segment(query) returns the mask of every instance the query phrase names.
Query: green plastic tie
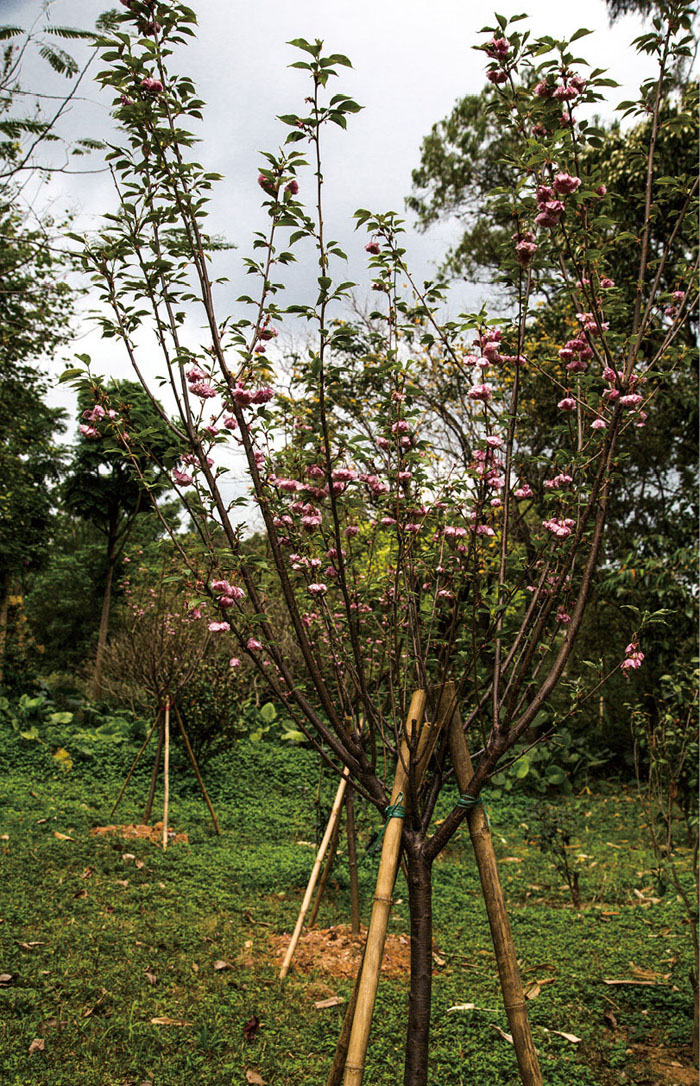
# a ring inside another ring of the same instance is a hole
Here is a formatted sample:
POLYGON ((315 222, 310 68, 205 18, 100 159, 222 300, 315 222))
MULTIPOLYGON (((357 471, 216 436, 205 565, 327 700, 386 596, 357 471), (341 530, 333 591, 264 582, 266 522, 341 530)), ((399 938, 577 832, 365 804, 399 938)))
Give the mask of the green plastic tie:
POLYGON ((369 857, 374 855, 378 850, 383 840, 389 820, 392 818, 404 818, 406 813, 406 809, 402 802, 404 798, 403 792, 400 792, 395 803, 388 806, 385 813, 385 822, 380 832, 368 852, 369 857))
MULTIPOLYGON (((481 795, 474 797, 467 793, 463 793, 459 798, 457 802, 457 806, 467 810, 471 810, 482 804, 482 799, 481 795)), ((485 807, 484 812, 486 816, 488 826, 491 827, 490 817, 485 807)))

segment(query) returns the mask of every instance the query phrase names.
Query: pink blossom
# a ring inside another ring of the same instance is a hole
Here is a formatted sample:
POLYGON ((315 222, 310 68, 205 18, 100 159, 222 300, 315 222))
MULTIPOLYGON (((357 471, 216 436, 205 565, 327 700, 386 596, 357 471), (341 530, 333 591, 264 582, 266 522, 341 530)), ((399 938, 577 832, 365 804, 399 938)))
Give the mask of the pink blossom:
POLYGON ((485 442, 489 447, 494 448, 499 448, 503 447, 504 443, 503 438, 497 435, 490 435, 485 438, 485 442))
POLYGON ((252 401, 252 393, 248 390, 239 385, 236 385, 232 392, 232 396, 235 402, 240 406, 248 406, 252 401))
POLYGON ((207 381, 197 381, 190 384, 190 391, 195 395, 203 399, 216 397, 217 392, 207 381))
POLYGON ((297 179, 291 179, 285 187, 285 191, 291 195, 297 195, 299 191, 299 185, 297 179))
POLYGON ((490 386, 486 384, 479 384, 470 388, 467 394, 469 399, 476 401, 488 402, 492 397, 492 390, 490 386))
POLYGON ((533 496, 533 492, 529 484, 524 484, 517 488, 514 492, 514 496, 519 499, 524 499, 529 498, 533 496))
POLYGON ((257 390, 252 394, 250 402, 254 404, 264 404, 270 402, 274 397, 274 392, 272 388, 268 387, 264 387, 257 390))
POLYGON ((226 632, 230 631, 230 623, 223 621, 213 621, 208 624, 208 630, 211 632, 226 632))
POLYGON ((353 538, 358 535, 360 530, 358 526, 350 525, 345 528, 344 533, 347 538, 353 538))
POLYGON ((326 584, 318 582, 316 583, 312 583, 308 585, 308 590, 312 595, 317 596, 321 596, 326 594, 328 590, 326 584))
POLYGON ((383 437, 378 437, 375 442, 378 448, 385 450, 390 449, 390 442, 387 438, 383 437))
POLYGON ((189 486, 193 484, 193 479, 188 473, 175 469, 172 474, 175 482, 184 487, 189 486))
POLYGON ((638 407, 643 401, 643 397, 637 393, 630 393, 620 397, 619 404, 625 407, 638 407))
POLYGON ((224 416, 224 427, 231 431, 236 430, 238 426, 237 420, 232 416, 224 416))
POLYGON ((534 88, 534 93, 537 97, 546 98, 550 98, 553 96, 555 87, 547 84, 546 79, 542 79, 534 88))
POLYGON ((403 470, 398 472, 396 477, 398 482, 402 483, 409 482, 412 478, 413 473, 407 470, 403 470))
POLYGON ((248 651, 253 652, 257 652, 261 651, 263 647, 260 641, 256 639, 251 637, 247 642, 247 646, 248 651))
POLYGON ((579 93, 575 86, 568 84, 559 84, 555 89, 553 93, 554 98, 559 101, 570 101, 578 97, 579 93))
POLYGON ((260 173, 257 180, 259 185, 264 191, 270 195, 276 195, 278 186, 276 181, 262 173, 260 173))
POLYGON ((95 427, 82 424, 78 427, 80 432, 84 437, 91 439, 95 439, 100 437, 99 431, 95 427))
POLYGON ((365 245, 365 249, 369 254, 375 255, 379 254, 381 250, 378 242, 374 241, 371 241, 365 245))
POLYGON ((145 77, 147 78, 142 79, 141 84, 142 89, 148 94, 156 96, 164 90, 162 82, 155 78, 145 77))
POLYGON ((558 538, 563 539, 567 538, 570 534, 576 522, 570 518, 559 519, 555 518, 551 518, 542 522, 542 526, 558 538))
POLYGON ((545 480, 544 484, 545 488, 552 489, 560 489, 569 485, 573 481, 570 475, 562 473, 557 475, 553 479, 545 480))
POLYGON ((268 325, 265 325, 259 330, 258 334, 260 339, 266 341, 271 340, 279 335, 278 330, 268 325))
POLYGON ((574 177, 567 173, 558 173, 553 180, 553 187, 556 192, 562 194, 570 194, 576 191, 581 186, 581 181, 579 177, 574 177))
POLYGON ((477 525, 475 530, 477 536, 482 536, 491 537, 495 536, 494 529, 486 525, 481 524, 477 525))
POLYGON ((357 473, 354 469, 340 467, 333 470, 331 476, 334 481, 346 483, 355 480, 357 477, 357 473))
POLYGON ((232 668, 236 668, 241 666, 241 660, 236 657, 232 657, 229 662, 229 666, 232 668))
POLYGON ((600 287, 603 289, 608 289, 612 288, 616 285, 613 280, 607 277, 600 279, 600 287))
POLYGON ((500 69, 488 70, 486 74, 488 80, 494 84, 498 85, 506 82, 508 78, 508 73, 504 70, 500 69))
POLYGON ((571 621, 571 616, 564 609, 560 607, 557 612, 556 621, 561 624, 569 624, 571 621))
POLYGON ((607 187, 605 184, 601 184, 601 185, 597 187, 595 191, 598 196, 602 198, 607 194, 607 187))
POLYGON ((506 38, 494 38, 486 45, 485 50, 488 55, 494 58, 502 58, 506 56, 510 48, 510 44, 506 38))
POLYGON ((381 518, 379 523, 384 527, 389 527, 396 524, 396 519, 390 516, 386 516, 381 518))
POLYGON ((576 410, 576 402, 571 396, 567 396, 560 400, 557 405, 560 410, 568 412, 576 410))
POLYGON ((605 430, 607 425, 604 419, 597 417, 591 424, 591 429, 596 430, 605 430))

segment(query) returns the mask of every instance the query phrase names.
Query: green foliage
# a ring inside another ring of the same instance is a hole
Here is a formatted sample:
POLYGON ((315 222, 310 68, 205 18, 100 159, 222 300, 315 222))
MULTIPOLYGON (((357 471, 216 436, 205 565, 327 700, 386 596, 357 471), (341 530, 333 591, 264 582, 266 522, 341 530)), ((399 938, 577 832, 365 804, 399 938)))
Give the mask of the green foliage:
MULTIPOLYGON (((592 743, 590 735, 567 727, 559 727, 547 738, 525 748, 524 753, 520 754, 516 751, 512 764, 495 775, 490 782, 489 791, 497 800, 504 793, 523 787, 526 791, 541 795, 556 792, 571 796, 574 788, 582 788, 598 776, 602 768, 608 765, 610 751, 597 743, 592 743)), ((548 734, 548 728, 543 726, 538 729, 548 734)))

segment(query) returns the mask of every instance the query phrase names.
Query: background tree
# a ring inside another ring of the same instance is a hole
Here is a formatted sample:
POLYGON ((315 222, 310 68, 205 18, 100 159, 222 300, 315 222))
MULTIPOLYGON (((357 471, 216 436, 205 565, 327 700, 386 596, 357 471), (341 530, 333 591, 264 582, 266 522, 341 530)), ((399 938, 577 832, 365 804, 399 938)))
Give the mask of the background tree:
POLYGON ((112 382, 93 392, 85 390, 78 397, 81 420, 78 443, 74 448, 62 487, 62 497, 65 508, 72 514, 90 523, 102 536, 105 549, 105 569, 92 691, 93 697, 99 699, 101 692, 103 656, 108 633, 111 601, 116 568, 133 530, 137 517, 154 514, 153 498, 169 488, 169 479, 162 465, 172 440, 163 422, 162 414, 135 382, 112 382), (129 431, 133 427, 147 444, 147 453, 142 447, 137 451, 129 449, 129 431), (120 441, 111 438, 104 421, 113 418, 118 419, 120 441))

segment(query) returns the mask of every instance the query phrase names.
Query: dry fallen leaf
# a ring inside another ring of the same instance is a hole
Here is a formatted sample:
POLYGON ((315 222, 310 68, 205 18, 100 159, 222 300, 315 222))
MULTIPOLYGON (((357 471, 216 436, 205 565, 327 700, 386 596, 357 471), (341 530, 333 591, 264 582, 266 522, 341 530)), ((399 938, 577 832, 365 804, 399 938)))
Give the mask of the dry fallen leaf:
POLYGON ((45 1047, 45 1039, 36 1037, 31 1041, 28 1051, 30 1055, 36 1052, 44 1051, 45 1047))
POLYGON ((83 1018, 87 1018, 90 1017, 103 1001, 108 991, 104 988, 101 989, 101 994, 97 1002, 83 1012, 83 1018))
POLYGON ((2 973, 0 976, 0 985, 6 985, 11 983, 14 975, 7 973, 2 973))
POLYGON ((34 950, 38 946, 45 945, 44 941, 37 941, 23 942, 15 940, 17 946, 25 950, 30 951, 34 950))
POLYGON ((246 1082, 251 1086, 265 1086, 265 1081, 257 1070, 251 1068, 246 1070, 246 1082))
POLYGON ((513 1045, 513 1040, 512 1035, 506 1032, 496 1025, 491 1023, 491 1027, 505 1040, 510 1044, 513 1045))
POLYGON ((136 859, 135 864, 136 868, 140 870, 144 867, 145 863, 144 861, 140 859, 136 859))
POLYGON ((437 954, 433 951, 432 956, 433 961, 438 967, 446 965, 445 959, 442 958, 437 954))
POLYGON ((54 831, 54 837, 59 840, 72 841, 75 840, 68 835, 62 833, 58 831, 54 831))
POLYGON ((567 1040, 571 1043, 576 1044, 581 1043, 582 1039, 574 1035, 569 1033, 556 1030, 551 1030, 545 1027, 544 1026, 544 1031, 561 1037, 567 1040))
POLYGON ((130 852, 126 852, 122 854, 122 857, 123 861, 127 862, 131 861, 135 859, 135 854, 129 853, 130 852))
POLYGON ((618 1024, 617 1019, 613 1011, 606 1009, 603 1016, 604 1022, 609 1028, 613 1030, 617 1029, 618 1024))
POLYGON ((129 880, 116 880, 117 885, 118 885, 124 888, 128 888, 129 884, 129 880))
POLYGON ((315 1009, 320 1010, 342 1005, 345 1001, 342 997, 335 996, 322 1000, 314 1002, 315 1009))
POLYGON ((260 1028, 261 1023, 257 1015, 253 1014, 243 1027, 243 1034, 246 1040, 250 1041, 254 1040, 260 1028))
POLYGON ((214 970, 219 971, 233 968, 231 964, 224 960, 221 959, 214 962, 213 967, 214 970))
POLYGON ((632 979, 604 979, 603 983, 609 986, 656 986, 657 982, 652 980, 632 979))
POLYGON ((155 973, 153 973, 150 969, 144 970, 144 974, 148 982, 151 986, 155 986, 157 982, 157 978, 155 973))
POLYGON ((87 891, 85 887, 84 887, 79 890, 73 895, 75 899, 85 898, 88 896, 87 891))
POLYGON ((199 972, 199 966, 196 962, 192 962, 192 970, 195 974, 199 972))
POLYGON ((541 992, 541 988, 539 984, 535 983, 524 992, 525 996, 527 1000, 532 1000, 538 997, 541 992))
POLYGON ((150 1020, 151 1024, 158 1025, 189 1026, 192 1024, 190 1022, 180 1019, 175 1019, 169 1016, 158 1016, 160 1017, 155 1017, 150 1020))

